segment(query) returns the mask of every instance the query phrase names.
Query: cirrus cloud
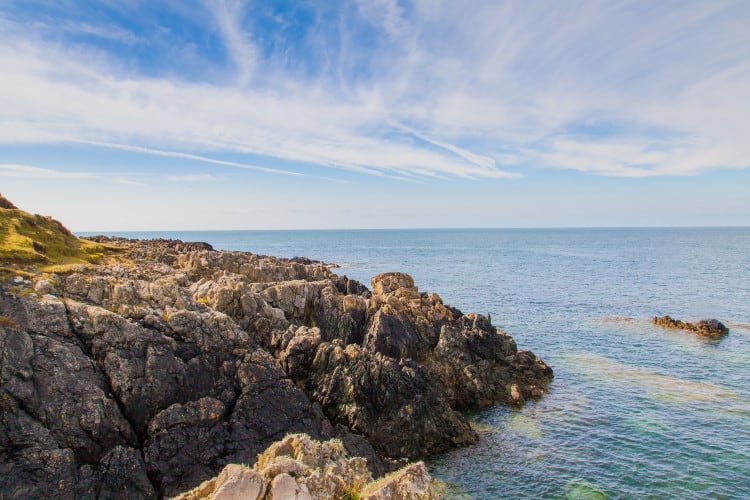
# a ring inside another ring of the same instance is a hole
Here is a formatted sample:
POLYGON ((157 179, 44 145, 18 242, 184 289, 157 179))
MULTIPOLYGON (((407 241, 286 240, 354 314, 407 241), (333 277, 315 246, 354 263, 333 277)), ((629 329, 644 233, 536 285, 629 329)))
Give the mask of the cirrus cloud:
MULTIPOLYGON (((180 11, 198 25, 202 16, 210 20, 193 41, 222 45, 227 81, 203 80, 197 72, 162 71, 141 61, 133 66, 132 42, 120 49, 53 35, 54 23, 38 22, 33 30, 24 29, 24 13, 11 12, 0 18, 2 79, 0 83, 0 141, 7 143, 85 143, 292 175, 303 175, 306 165, 344 170, 409 179, 427 177, 499 178, 520 176, 536 167, 566 169, 616 176, 690 175, 714 168, 748 168, 750 155, 750 64, 747 60, 749 7, 746 2, 587 2, 528 4, 513 2, 473 2, 469 8, 452 2, 427 1, 341 4, 331 11, 313 3, 306 17, 296 11, 272 12, 273 6, 226 0, 180 11), (257 158, 270 158, 301 165, 299 172, 262 166, 257 158), (223 161, 214 156, 226 153, 246 155, 249 161, 223 161), (279 20, 279 27, 257 24, 266 18, 279 20)), ((194 60, 211 68, 221 57, 195 48, 194 60)), ((129 41, 145 35, 115 26, 114 33, 128 33, 129 41)), ((165 54, 175 48, 162 40, 155 50, 165 54)), ((81 33, 91 33, 92 20, 79 23, 81 33)), ((77 24, 65 20, 67 35, 77 24)))

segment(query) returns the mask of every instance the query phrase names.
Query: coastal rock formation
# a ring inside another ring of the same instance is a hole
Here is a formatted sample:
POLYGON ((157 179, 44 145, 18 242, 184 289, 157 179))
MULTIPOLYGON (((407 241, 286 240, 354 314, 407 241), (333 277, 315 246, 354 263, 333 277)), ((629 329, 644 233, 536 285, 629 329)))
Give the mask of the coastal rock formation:
MULTIPOLYGON (((333 273, 330 265, 307 259, 282 259, 239 252, 214 251, 208 244, 168 240, 142 241, 100 237, 74 243, 77 249, 94 248, 103 254, 89 263, 58 248, 35 265, 4 252, 0 266, 0 489, 9 499, 49 496, 64 498, 99 497, 159 498, 185 491, 216 475, 229 464, 254 463, 259 452, 290 433, 306 433, 314 439, 339 439, 350 456, 363 457, 375 478, 405 463, 475 441, 476 435, 460 412, 500 402, 517 405, 544 393, 553 371, 529 351, 519 351, 511 337, 492 326, 485 316, 464 313, 443 303, 438 295, 419 292, 408 274, 389 273, 373 277, 371 293, 364 285, 333 273)), ((33 220, 21 210, 0 208, 17 220, 33 220)), ((240 473, 239 483, 256 484, 240 473)), ((285 479, 279 479, 279 488, 292 485, 285 479)), ((57 240, 70 238, 66 229, 57 240)))
POLYGON ((423 462, 417 462, 391 474, 378 481, 366 485, 360 493, 360 500, 429 500, 437 496, 432 486, 431 479, 423 462))
POLYGON ((519 404, 527 398, 541 395, 551 377, 551 370, 532 354, 518 351, 511 337, 493 328, 487 319, 480 315, 465 316, 459 311, 443 304, 438 295, 419 293, 410 276, 400 273, 387 273, 372 278, 373 291, 370 299, 321 292, 317 310, 326 312, 324 322, 337 328, 328 328, 329 335, 303 327, 287 330, 283 335, 273 338, 269 347, 290 375, 324 410, 330 419, 366 436, 380 454, 389 457, 415 459, 474 442, 477 437, 457 410, 479 409, 496 401, 519 404))
POLYGON ((253 468, 235 464, 227 465, 220 474, 189 491, 176 496, 174 500, 230 499, 261 500, 283 499, 288 500, 320 500, 354 498, 373 500, 427 500, 435 497, 430 476, 422 462, 412 464, 378 481, 374 481, 363 458, 349 458, 341 441, 334 439, 323 442, 316 441, 304 434, 294 434, 273 444, 261 454, 253 468))
POLYGON ((662 317, 653 317, 653 323, 657 325, 668 328, 677 329, 694 332, 702 336, 713 338, 719 338, 728 334, 729 330, 725 325, 716 319, 707 319, 701 320, 695 323, 683 321, 671 318, 668 314, 662 317))

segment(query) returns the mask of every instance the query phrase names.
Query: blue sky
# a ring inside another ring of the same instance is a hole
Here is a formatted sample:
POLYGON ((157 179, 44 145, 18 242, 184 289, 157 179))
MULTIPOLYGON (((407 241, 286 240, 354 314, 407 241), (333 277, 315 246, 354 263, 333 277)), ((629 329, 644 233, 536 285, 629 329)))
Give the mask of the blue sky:
POLYGON ((750 210, 750 1, 443 1, 439 0, 273 1, 26 0, 0 3, 0 191, 26 210, 55 216, 74 230, 438 227, 514 227, 748 225, 750 210))

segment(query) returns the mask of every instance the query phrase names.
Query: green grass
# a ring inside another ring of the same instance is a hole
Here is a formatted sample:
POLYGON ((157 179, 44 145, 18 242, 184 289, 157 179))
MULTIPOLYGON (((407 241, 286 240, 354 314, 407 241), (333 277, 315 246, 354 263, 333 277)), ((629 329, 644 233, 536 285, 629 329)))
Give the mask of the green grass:
POLYGON ((43 271, 51 270, 56 271, 82 264, 95 263, 103 259, 105 255, 118 249, 113 247, 78 238, 59 222, 49 217, 30 214, 19 209, 0 208, 0 266, 18 266, 33 265, 43 271))

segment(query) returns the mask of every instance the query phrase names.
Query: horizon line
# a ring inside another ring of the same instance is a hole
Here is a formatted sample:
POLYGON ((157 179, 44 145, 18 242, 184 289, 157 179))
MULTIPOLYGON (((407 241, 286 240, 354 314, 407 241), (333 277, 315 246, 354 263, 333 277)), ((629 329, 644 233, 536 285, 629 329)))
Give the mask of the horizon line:
POLYGON ((665 225, 643 226, 632 225, 634 226, 490 226, 456 227, 445 226, 435 227, 382 227, 360 228, 265 228, 243 229, 149 229, 139 230, 135 229, 115 230, 70 230, 73 234, 86 236, 113 235, 128 233, 175 233, 246 232, 289 232, 293 231, 306 232, 360 231, 433 231, 437 230, 448 231, 497 230, 562 230, 583 229, 600 230, 623 229, 750 229, 750 225, 665 225))

